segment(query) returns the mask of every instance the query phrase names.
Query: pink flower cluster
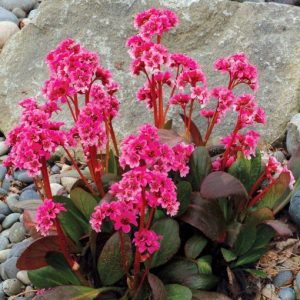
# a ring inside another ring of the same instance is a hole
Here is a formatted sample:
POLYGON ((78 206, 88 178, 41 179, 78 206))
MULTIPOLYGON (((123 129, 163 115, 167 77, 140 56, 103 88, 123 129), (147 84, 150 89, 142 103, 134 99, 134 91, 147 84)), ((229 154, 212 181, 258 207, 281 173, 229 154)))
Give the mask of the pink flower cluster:
POLYGON ((64 124, 60 122, 54 122, 50 120, 52 112, 52 106, 47 104, 39 107, 35 98, 28 98, 21 101, 20 104, 23 108, 20 124, 13 129, 9 134, 6 143, 12 147, 9 156, 4 162, 5 165, 9 167, 15 167, 27 170, 30 176, 34 176, 38 174, 42 165, 41 160, 48 160, 57 147, 64 144, 66 139, 66 133, 59 129, 64 124))
POLYGON ((38 232, 40 232, 43 236, 47 236, 49 233, 50 229, 54 224, 55 220, 56 220, 59 213, 66 210, 63 205, 63 204, 59 203, 55 203, 52 199, 44 199, 44 201, 42 205, 38 208, 36 215, 36 219, 37 223, 36 227, 38 232))
POLYGON ((144 230, 136 232, 135 232, 133 241, 138 251, 142 256, 142 261, 144 261, 150 257, 153 253, 159 250, 160 246, 159 239, 160 241, 163 237, 159 235, 158 235, 153 231, 144 229, 144 230))
POLYGON ((189 144, 189 145, 182 143, 176 145, 172 148, 165 144, 161 144, 157 128, 156 128, 149 124, 146 124, 139 128, 139 135, 130 135, 122 141, 121 148, 122 153, 120 157, 120 164, 123 169, 127 165, 131 168, 146 166, 149 170, 155 170, 163 173, 167 173, 171 170, 175 171, 179 171, 181 176, 186 176, 189 170, 187 164, 194 149, 193 145, 189 144))

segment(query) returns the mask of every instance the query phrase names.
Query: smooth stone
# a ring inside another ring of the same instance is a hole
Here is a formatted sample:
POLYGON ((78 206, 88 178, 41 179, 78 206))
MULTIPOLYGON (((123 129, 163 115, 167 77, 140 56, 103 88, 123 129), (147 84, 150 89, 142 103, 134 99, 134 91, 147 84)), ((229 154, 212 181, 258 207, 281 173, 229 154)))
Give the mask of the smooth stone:
POLYGON ((3 290, 3 282, 1 282, 0 285, 0 300, 5 300, 6 298, 6 296, 3 290))
POLYGON ((19 201, 28 200, 39 200, 41 199, 39 195, 36 191, 32 190, 26 190, 22 192, 20 196, 19 201))
POLYGON ((15 223, 18 221, 21 214, 19 213, 13 213, 9 215, 4 219, 4 221, 2 223, 2 227, 5 229, 9 228, 15 223))
POLYGON ((28 16, 29 19, 31 20, 35 18, 35 16, 36 18, 39 12, 38 9, 34 9, 32 10, 31 10, 28 16))
POLYGON ((297 226, 299 229, 300 227, 300 189, 298 189, 294 195, 292 197, 290 203, 289 210, 289 214, 292 220, 297 226))
POLYGON ((4 237, 8 239, 9 235, 9 229, 7 229, 3 230, 0 234, 0 237, 4 237))
POLYGON ((10 214, 11 212, 11 211, 6 203, 2 201, 0 201, 0 214, 2 214, 6 216, 10 214))
POLYGON ((13 258, 8 258, 3 264, 2 262, 2 267, 4 270, 5 276, 7 276, 6 280, 7 279, 11 279, 16 278, 17 274, 20 270, 16 267, 16 265, 18 258, 16 257, 11 257, 13 258))
POLYGON ((262 289, 261 294, 264 298, 272 300, 279 300, 281 299, 276 296, 276 290, 275 286, 271 284, 268 284, 262 289))
POLYGON ((27 13, 33 8, 37 1, 35 0, 0 0, 0 6, 5 8, 6 9, 11 11, 16 8, 20 8, 26 12, 27 13))
POLYGON ((7 190, 5 191, 9 191, 11 184, 11 180, 7 178, 4 178, 3 182, 2 183, 2 189, 7 190))
POLYGON ((14 172, 14 177, 15 179, 25 183, 28 184, 34 183, 33 182, 33 178, 28 175, 26 170, 18 170, 14 172))
POLYGON ((23 284, 28 285, 32 284, 31 283, 30 280, 28 276, 28 272, 26 270, 22 270, 18 272, 16 276, 16 278, 20 280, 23 284))
POLYGON ((36 187, 34 183, 32 184, 31 184, 26 187, 22 189, 22 192, 28 190, 32 190, 36 191, 36 187))
POLYGON ((55 165, 52 166, 51 171, 53 174, 59 174, 60 172, 60 167, 59 166, 55 164, 55 165))
POLYGON ((62 177, 61 179, 61 183, 64 188, 65 188, 69 193, 72 187, 78 180, 77 178, 69 177, 62 177))
POLYGON ((298 272, 295 278, 293 285, 293 287, 295 291, 296 295, 296 299, 300 299, 300 272, 298 272))
POLYGON ((55 183, 59 184, 61 183, 61 179, 60 175, 56 174, 52 174, 54 175, 50 175, 50 178, 49 176, 50 183, 55 183))
POLYGON ((8 244, 9 246, 9 241, 6 237, 2 236, 0 236, 0 250, 4 250, 7 249, 8 244))
POLYGON ((286 145, 288 153, 291 155, 295 154, 298 149, 300 146, 300 113, 297 113, 297 114, 293 116, 287 126, 286 145))
POLYGON ((22 213, 23 210, 15 205, 18 203, 19 203, 19 195, 15 194, 11 194, 7 197, 6 202, 11 211, 15 213, 22 213))
POLYGON ((33 241, 33 239, 32 238, 28 238, 24 240, 23 241, 12 246, 11 251, 9 255, 9 259, 11 257, 19 257, 23 252, 33 241))
POLYGON ((5 166, 1 165, 0 166, 0 181, 3 181, 7 172, 7 168, 5 166))
POLYGON ((279 291, 278 295, 281 300, 296 300, 296 296, 295 291, 291 288, 283 288, 279 291))
POLYGON ((273 278, 273 284, 277 287, 282 287, 289 284, 293 281, 293 275, 291 271, 283 271, 279 273, 273 278))
MULTIPOLYGON (((0 35, 1 40, 0 43, 2 42, 2 38, 8 37, 4 42, 2 46, 3 46, 6 41, 10 36, 20 30, 15 29, 17 28, 13 22, 7 21, 2 21, 4 22, 0 22, 0 27, 1 37, 0 35), (3 31, 6 31, 6 34, 1 34, 5 32, 3 31)), ((0 144, 0 156, 8 153, 9 147, 5 142, 6 141, 1 141, 0 144)))
POLYGON ((5 250, 1 250, 0 253, 0 263, 2 263, 8 259, 6 258, 8 258, 11 251, 11 249, 3 249, 5 250))
POLYGON ((6 216, 4 214, 0 214, 0 220, 1 224, 2 222, 5 218, 6 216))
POLYGON ((16 243, 20 242, 25 239, 26 234, 26 230, 24 226, 21 222, 16 222, 15 225, 14 223, 10 229, 9 235, 9 239, 12 243, 16 243))
MULTIPOLYGON (((3 21, 7 21, 12 22, 17 25, 18 25, 19 21, 18 19, 13 13, 6 9, 2 7, 0 7, 0 19, 1 23, 3 21)), ((1 155, 3 155, 2 153, 1 155)))
POLYGON ((62 193, 64 191, 65 191, 64 187, 62 185, 55 183, 51 183, 50 185, 53 196, 55 196, 62 193))
POLYGON ((22 9, 18 7, 17 7, 13 9, 12 12, 13 13, 15 14, 17 18, 21 19, 26 17, 26 12, 22 9))
POLYGON ((0 195, 7 195, 7 191, 5 189, 1 188, 0 189, 0 195))
POLYGON ((24 285, 17 279, 8 279, 3 282, 3 290, 6 295, 11 296, 16 295, 20 293, 24 287, 24 285))

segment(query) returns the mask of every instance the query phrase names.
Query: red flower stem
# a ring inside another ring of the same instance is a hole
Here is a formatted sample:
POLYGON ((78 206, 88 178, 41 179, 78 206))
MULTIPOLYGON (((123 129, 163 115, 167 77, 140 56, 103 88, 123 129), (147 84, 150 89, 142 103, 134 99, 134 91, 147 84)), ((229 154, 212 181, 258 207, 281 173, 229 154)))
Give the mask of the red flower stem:
POLYGON ((279 179, 275 179, 277 180, 274 180, 260 193, 253 198, 248 205, 248 208, 250 208, 258 203, 261 198, 270 190, 277 181, 279 179))
POLYGON ((186 128, 186 135, 187 141, 189 141, 190 135, 190 130, 191 122, 193 107, 194 103, 194 99, 191 100, 191 101, 189 113, 188 120, 188 126, 186 128))
POLYGON ((141 280, 135 294, 133 298, 133 300, 136 300, 139 294, 145 280, 150 270, 150 263, 147 267, 146 265, 146 268, 141 280))
POLYGON ((223 155, 222 164, 221 170, 224 170, 226 166, 226 161, 227 163, 229 152, 230 154, 230 149, 235 140, 237 134, 240 129, 239 122, 240 121, 238 121, 233 132, 233 133, 230 143, 225 151, 223 155))
POLYGON ((115 152, 117 157, 119 157, 120 154, 119 153, 117 140, 115 134, 112 123, 111 119, 109 125, 109 127, 110 135, 114 146, 115 152))
POLYGON ((76 170, 80 176, 80 177, 84 182, 87 187, 92 194, 93 195, 95 196, 95 193, 92 187, 89 183, 87 179, 83 174, 77 165, 76 161, 74 159, 68 150, 68 149, 63 146, 64 149, 72 163, 76 170))
POLYGON ((265 178, 266 172, 264 171, 254 184, 249 194, 250 197, 253 196, 253 195, 257 189, 259 185, 265 178))
POLYGON ((158 97, 156 97, 154 81, 154 75, 152 75, 152 80, 150 82, 150 89, 152 100, 154 112, 154 118, 155 126, 158 127, 159 127, 158 113, 156 99, 158 97))
POLYGON ((147 229, 149 229, 150 226, 155 212, 155 207, 152 207, 150 211, 150 213, 147 221, 146 228, 147 229))
POLYGON ((123 233, 122 231, 118 231, 119 238, 120 242, 120 246, 122 262, 122 266, 124 273, 128 276, 129 276, 128 271, 128 263, 127 258, 125 252, 125 245, 124 240, 123 233))
POLYGON ((105 127, 107 139, 106 146, 105 164, 105 171, 107 175, 108 173, 108 169, 110 156, 109 141, 109 125, 106 119, 105 120, 105 127))
POLYGON ((77 119, 80 113, 80 112, 78 104, 78 96, 76 93, 74 96, 74 101, 75 109, 76 119, 77 119))
MULTIPOLYGON (((55 223, 56 229, 57 231, 60 248, 65 258, 72 270, 78 270, 79 266, 77 262, 72 258, 68 250, 67 244, 66 242, 66 238, 58 220, 58 218, 56 218, 55 223)), ((47 169, 46 161, 45 157, 42 157, 41 160, 42 165, 41 169, 44 186, 44 189, 46 197, 50 199, 53 199, 52 193, 50 185, 49 177, 47 169)))
POLYGON ((164 117, 163 102, 162 85, 160 82, 158 86, 159 92, 159 128, 163 128, 165 122, 164 117))
POLYGON ((219 112, 217 111, 218 107, 217 107, 212 119, 211 120, 209 124, 208 129, 206 133, 204 141, 204 145, 206 145, 209 139, 213 129, 216 123, 218 116, 219 116, 219 112))
POLYGON ((73 110, 70 103, 69 104, 69 100, 66 98, 67 99, 67 103, 70 111, 73 119, 76 124, 76 118, 73 110))

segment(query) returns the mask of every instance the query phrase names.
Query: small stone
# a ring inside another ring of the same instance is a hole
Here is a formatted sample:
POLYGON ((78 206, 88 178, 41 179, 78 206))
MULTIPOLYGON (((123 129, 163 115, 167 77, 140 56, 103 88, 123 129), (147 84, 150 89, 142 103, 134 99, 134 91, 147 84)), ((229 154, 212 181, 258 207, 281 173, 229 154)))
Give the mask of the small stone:
POLYGON ((1 224, 2 222, 5 218, 6 216, 4 214, 0 214, 0 220, 1 224))
POLYGON ((3 290, 6 295, 11 296, 16 295, 20 293, 24 287, 24 285, 17 279, 8 279, 3 282, 3 290))
POLYGON ((60 172, 60 167, 59 166, 55 164, 55 165, 52 166, 51 171, 53 174, 59 174, 60 172))
POLYGON ((5 250, 1 250, 0 253, 0 263, 3 263, 8 258, 11 251, 11 249, 3 249, 5 250))
POLYGON ((0 0, 0 6, 5 8, 6 9, 11 11, 16 8, 20 8, 26 12, 27 13, 33 8, 37 1, 35 0, 0 0))
POLYGON ((11 12, 2 7, 0 7, 0 19, 1 23, 3 21, 7 21, 12 22, 17 25, 18 25, 19 22, 17 17, 11 12))
POLYGON ((32 284, 31 283, 30 280, 28 276, 28 272, 24 270, 22 270, 18 272, 16 278, 20 280, 23 284, 28 285, 32 284))
POLYGON ((19 203, 19 195, 15 194, 11 194, 7 197, 6 202, 11 211, 17 213, 22 213, 23 210, 15 205, 18 203, 19 203))
POLYGON ((295 291, 291 288, 283 288, 279 291, 278 295, 281 300, 296 300, 296 296, 295 291))
POLYGON ((9 235, 9 239, 12 243, 16 243, 20 242, 25 239, 26 234, 26 230, 23 224, 19 222, 14 223, 10 229, 9 235))
POLYGON ((26 294, 26 296, 25 300, 29 299, 28 300, 33 298, 35 295, 34 289, 30 286, 27 286, 25 290, 26 294))
POLYGON ((9 235, 9 229, 7 229, 3 230, 0 234, 0 237, 4 237, 8 239, 9 235))
POLYGON ((31 184, 26 187, 22 189, 22 192, 26 190, 32 190, 36 191, 36 187, 34 183, 32 184, 31 184))
POLYGON ((6 249, 9 244, 9 240, 5 237, 4 236, 0 236, 0 250, 2 250, 6 249))
POLYGON ((12 12, 13 13, 15 14, 17 18, 21 19, 26 17, 26 12, 22 9, 18 7, 17 7, 13 9, 12 12))
POLYGON ((11 212, 11 211, 8 206, 7 204, 2 201, 0 201, 0 214, 2 214, 6 216, 10 214, 11 212))
POLYGON ((7 172, 7 168, 5 166, 1 165, 0 166, 0 181, 3 181, 7 172))
POLYGON ((292 197, 290 202, 289 211, 290 216, 294 223, 300 228, 300 189, 298 189, 294 195, 292 197))
POLYGON ((11 186, 11 180, 7 178, 4 178, 4 179, 2 183, 2 189, 3 189, 8 192, 11 186))
POLYGON ((27 184, 29 184, 33 183, 33 178, 29 176, 28 175, 26 170, 18 170, 14 172, 14 177, 15 179, 27 184))
POLYGON ((4 278, 6 275, 6 279, 11 279, 16 278, 17 274, 20 270, 16 267, 16 265, 18 258, 16 257, 11 257, 13 258, 9 258, 1 265, 4 270, 5 275, 4 278))
POLYGON ((299 113, 295 115, 294 115, 288 124, 287 129, 286 144, 287 150, 290 155, 292 155, 296 152, 300 145, 300 113, 299 113))
POLYGON ((65 186, 65 188, 69 193, 71 189, 74 184, 78 179, 77 178, 69 177, 62 177, 61 179, 61 183, 64 188, 65 186))
POLYGON ((60 195, 65 191, 63 186, 59 184, 55 183, 51 183, 50 185, 53 196, 60 195))
POLYGON ((72 170, 72 167, 71 166, 67 164, 63 164, 61 170, 62 173, 68 171, 72 170))
POLYGON ((274 300, 279 300, 281 299, 277 297, 276 292, 275 286, 271 284, 268 284, 262 289, 261 294, 261 295, 267 299, 274 300))
POLYGON ((41 199, 39 195, 36 191, 32 190, 26 190, 22 191, 22 192, 20 196, 19 201, 28 200, 39 200, 41 199))
MULTIPOLYGON (((0 22, 0 32, 6 30, 7 30, 7 33, 9 33, 9 37, 10 36, 16 32, 17 32, 16 27, 13 22, 7 21, 3 22, 0 22)), ((5 142, 6 141, 0 141, 0 156, 8 153, 9 147, 5 142)))
POLYGON ((20 214, 21 213, 13 213, 9 215, 4 219, 4 221, 2 223, 2 227, 5 229, 9 228, 15 223, 19 220, 20 214))
POLYGON ((11 257, 19 257, 23 252, 33 241, 33 239, 32 238, 28 238, 24 240, 23 241, 12 246, 11 251, 9 255, 9 259, 11 257))
POLYGON ((61 179, 60 175, 56 174, 52 175, 51 174, 49 178, 50 182, 51 183, 55 183, 59 184, 61 183, 61 179))
MULTIPOLYGON (((18 26, 14 23, 9 21, 1 21, 0 24, 0 49, 4 47, 5 43, 17 32, 19 31, 19 30, 18 26)), ((5 142, 0 142, 0 152, 4 154, 7 153, 8 149, 8 146, 3 143, 5 142)))
POLYGON ((7 195, 7 191, 5 189, 1 188, 0 189, 0 195, 7 195))
POLYGON ((273 284, 277 287, 281 287, 285 286, 289 284, 293 281, 293 275, 291 271, 282 271, 275 276, 273 280, 273 284))

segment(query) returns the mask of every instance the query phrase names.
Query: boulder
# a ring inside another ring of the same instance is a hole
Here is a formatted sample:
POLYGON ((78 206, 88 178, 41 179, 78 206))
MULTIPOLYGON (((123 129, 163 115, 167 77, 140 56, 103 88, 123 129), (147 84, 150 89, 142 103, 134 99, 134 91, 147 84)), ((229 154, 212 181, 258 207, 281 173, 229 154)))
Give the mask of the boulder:
MULTIPOLYGON (((55 1, 43 1, 39 8, 39 14, 33 21, 7 43, 0 55, 0 103, 2 103, 0 114, 0 129, 6 133, 17 123, 20 111, 16 104, 21 99, 39 94, 43 81, 48 78, 48 72, 43 57, 63 39, 70 37, 81 42, 83 46, 98 53, 103 65, 111 69, 114 77, 122 86, 118 94, 121 104, 120 116, 115 123, 117 134, 122 136, 135 130, 137 126, 152 119, 144 104, 135 102, 135 94, 146 78, 134 78, 129 74, 130 58, 124 45, 127 38, 136 32, 133 26, 133 18, 136 13, 154 6, 172 9, 177 13, 180 19, 180 25, 163 37, 163 43, 173 52, 183 52, 197 59, 208 76, 210 87, 222 84, 227 85, 228 77, 213 70, 213 63, 217 58, 243 51, 249 56, 251 62, 257 66, 260 74, 260 88, 257 94, 258 103, 267 111, 268 125, 259 127, 260 132, 267 142, 271 142, 281 136, 289 120, 298 110, 300 75, 300 11, 298 7, 269 3, 242 3, 225 0, 156 0, 144 1, 122 0, 113 1, 57 0, 55 1)), ((223 124, 215 128, 214 135, 219 136, 230 132, 236 120, 229 115, 223 124)), ((172 110, 169 117, 175 117, 179 122, 178 113, 172 110)), ((63 112, 64 121, 72 120, 70 116, 63 112)), ((246 86, 243 91, 250 91, 246 86)), ((200 117, 196 111, 196 119, 200 117)))

